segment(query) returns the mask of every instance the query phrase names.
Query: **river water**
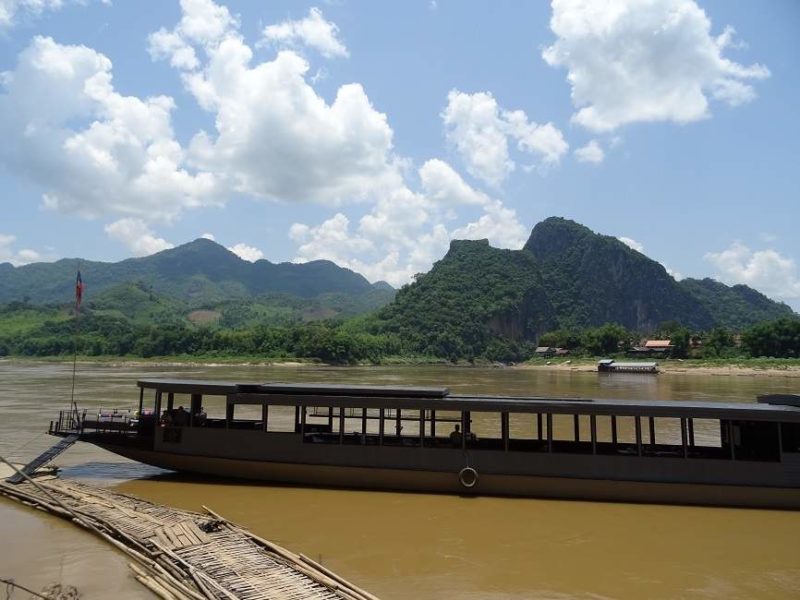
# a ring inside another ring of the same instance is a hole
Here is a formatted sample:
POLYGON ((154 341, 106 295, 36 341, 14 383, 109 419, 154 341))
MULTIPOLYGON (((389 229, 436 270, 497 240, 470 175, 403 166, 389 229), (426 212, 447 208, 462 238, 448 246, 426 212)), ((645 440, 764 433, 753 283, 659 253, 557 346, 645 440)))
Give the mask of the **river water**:
MULTIPOLYGON (((203 480, 175 475, 122 459, 86 444, 77 444, 57 460, 65 474, 170 505, 199 511, 202 503, 258 534, 311 557, 386 600, 459 598, 472 600, 539 599, 795 599, 800 597, 800 512, 445 496, 422 494, 313 489, 203 480)), ((431 385, 445 385, 455 392, 568 397, 750 401, 759 393, 799 392, 800 378, 666 374, 656 376, 607 376, 583 372, 441 367, 143 367, 127 365, 79 365, 75 394, 81 408, 135 406, 138 400, 136 378, 175 377, 261 382, 267 381, 431 385)), ((123 557, 98 540, 63 521, 0 498, 0 577, 11 577, 36 590, 53 581, 77 585, 85 598, 150 598, 131 576, 123 557)), ((69 405, 72 365, 0 361, 0 455, 23 462, 54 442, 42 433, 59 409, 69 405)))

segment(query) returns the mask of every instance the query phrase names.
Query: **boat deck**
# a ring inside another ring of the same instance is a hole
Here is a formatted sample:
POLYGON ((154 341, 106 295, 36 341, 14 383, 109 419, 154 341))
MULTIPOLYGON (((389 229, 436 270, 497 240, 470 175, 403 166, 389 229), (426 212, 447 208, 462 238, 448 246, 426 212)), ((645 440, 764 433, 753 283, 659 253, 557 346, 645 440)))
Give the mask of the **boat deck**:
POLYGON ((161 597, 180 600, 235 599, 251 600, 275 598, 290 600, 377 600, 374 596, 358 588, 311 560, 264 540, 233 524, 208 509, 206 514, 181 510, 156 504, 131 496, 73 481, 55 478, 43 478, 14 485, 0 479, 0 494, 69 519, 102 537, 130 556, 137 564, 131 564, 137 579, 161 597))

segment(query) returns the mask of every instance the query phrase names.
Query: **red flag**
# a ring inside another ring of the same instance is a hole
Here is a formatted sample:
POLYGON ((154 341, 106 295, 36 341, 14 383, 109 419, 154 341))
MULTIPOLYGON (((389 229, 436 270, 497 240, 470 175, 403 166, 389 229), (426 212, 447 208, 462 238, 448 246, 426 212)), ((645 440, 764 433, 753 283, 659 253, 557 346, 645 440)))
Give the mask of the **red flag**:
POLYGON ((80 271, 78 271, 77 274, 75 293, 76 297, 76 308, 80 306, 85 285, 83 284, 80 271))

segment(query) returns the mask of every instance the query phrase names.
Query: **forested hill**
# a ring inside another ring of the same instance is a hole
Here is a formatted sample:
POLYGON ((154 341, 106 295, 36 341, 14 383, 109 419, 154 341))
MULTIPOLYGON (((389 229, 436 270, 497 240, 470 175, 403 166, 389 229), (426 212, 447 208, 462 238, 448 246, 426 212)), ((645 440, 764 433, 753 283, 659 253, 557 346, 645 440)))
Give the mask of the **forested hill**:
POLYGON ((758 322, 771 321, 781 318, 790 318, 798 316, 789 306, 783 303, 775 302, 759 292, 745 285, 728 286, 710 278, 698 279, 687 278, 680 281, 679 284, 702 303, 716 322, 720 323, 733 330, 741 330, 758 322))
POLYGON ((130 259, 115 263, 96 262, 77 259, 65 259, 52 263, 36 263, 15 268, 8 264, 0 264, 0 303, 26 300, 34 304, 66 302, 73 297, 76 272, 80 268, 89 295, 96 295, 105 290, 129 282, 139 282, 158 294, 173 297, 197 306, 220 301, 266 294, 283 294, 308 298, 328 293, 341 293, 355 296, 372 293, 376 290, 387 292, 384 282, 372 285, 361 275, 328 261, 314 261, 302 264, 288 263, 275 264, 265 260, 249 263, 215 242, 205 239, 197 240, 147 257, 130 259))
MULTIPOLYGON (((536 258, 550 299, 555 307, 561 326, 593 326, 609 322, 622 324, 627 328, 642 331, 653 331, 664 321, 674 320, 693 329, 700 330, 712 328, 717 323, 706 306, 671 277, 661 264, 632 249, 614 237, 596 234, 587 227, 563 218, 549 218, 535 226, 524 249, 536 258)), ((720 313, 719 318, 724 321, 726 315, 720 313)))
POLYGON ((380 311, 375 319, 380 329, 400 334, 418 352, 448 355, 448 347, 460 343, 480 355, 488 345, 535 341, 539 334, 550 329, 595 327, 608 323, 617 323, 630 330, 646 333, 654 331, 663 323, 672 321, 698 331, 720 326, 738 331, 762 321, 797 316, 784 304, 775 302, 746 286, 730 287, 712 280, 676 282, 661 264, 632 249, 613 237, 596 234, 584 226, 566 219, 553 217, 537 224, 523 250, 515 251, 492 248, 486 240, 453 242, 447 255, 434 265, 433 269, 399 291, 393 303, 380 311))
MULTIPOLYGON (((375 319, 383 333, 397 334, 411 351, 434 356, 456 357, 480 355, 494 343, 503 345, 531 339, 554 323, 554 316, 535 261, 528 253, 492 248, 486 240, 474 241, 453 241, 446 256, 434 265, 432 270, 398 292, 394 302, 380 311, 375 319)), ((504 348, 498 355, 508 355, 504 348)))

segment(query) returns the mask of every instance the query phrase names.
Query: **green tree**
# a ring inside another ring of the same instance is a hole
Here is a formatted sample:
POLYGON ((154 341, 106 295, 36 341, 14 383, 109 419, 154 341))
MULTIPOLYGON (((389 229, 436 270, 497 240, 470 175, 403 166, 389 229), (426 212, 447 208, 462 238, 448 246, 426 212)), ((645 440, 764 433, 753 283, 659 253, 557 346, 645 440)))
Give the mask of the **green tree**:
POLYGON ((742 342, 746 350, 754 357, 793 358, 800 357, 800 320, 794 319, 780 319, 778 320, 759 324, 746 330, 742 334, 742 342))
POLYGON ((583 347, 588 354, 595 356, 607 355, 614 354, 624 349, 630 344, 631 334, 622 326, 615 323, 607 323, 599 327, 587 329, 584 333, 583 342, 583 347))
POLYGON ((704 355, 714 357, 722 357, 727 355, 734 346, 734 340, 732 335, 725 327, 717 327, 708 332, 703 341, 704 355))
POLYGON ((686 327, 678 327, 672 331, 669 338, 673 347, 670 355, 674 358, 686 358, 689 354, 691 333, 686 327))

